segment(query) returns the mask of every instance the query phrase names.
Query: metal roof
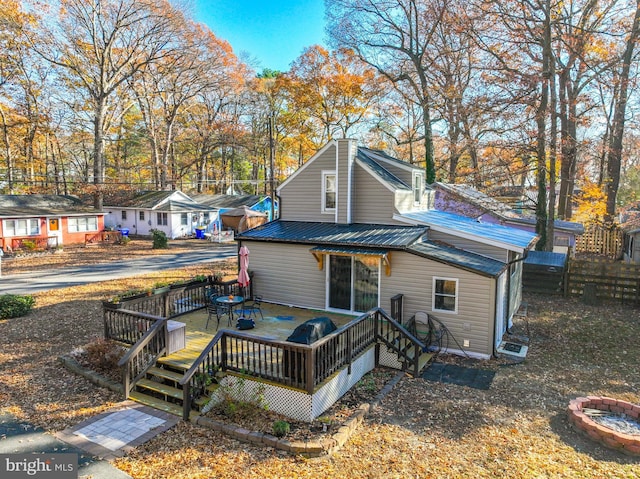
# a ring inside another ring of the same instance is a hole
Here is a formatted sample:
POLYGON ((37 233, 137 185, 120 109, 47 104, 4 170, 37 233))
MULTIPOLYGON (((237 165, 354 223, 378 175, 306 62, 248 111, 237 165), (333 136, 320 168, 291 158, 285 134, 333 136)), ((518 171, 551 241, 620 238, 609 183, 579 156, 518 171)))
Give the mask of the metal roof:
POLYGON ((473 237, 482 242, 483 240, 499 244, 506 248, 510 247, 514 247, 518 249, 526 249, 532 246, 535 242, 537 235, 527 231, 512 227, 497 224, 485 223, 460 215, 436 210, 427 210, 429 211, 411 212, 401 214, 399 218, 405 218, 413 222, 421 223, 435 228, 439 228, 443 230, 449 230, 454 234, 461 234, 473 237))
POLYGON ((71 195, 51 195, 29 194, 27 195, 0 195, 0 217, 10 218, 15 217, 44 216, 59 215, 98 214, 102 214, 102 212, 97 210, 92 206, 88 206, 82 203, 80 199, 71 195))
POLYGON ((404 248, 419 239, 427 231, 427 227, 359 224, 344 224, 309 222, 286 221, 276 220, 244 232, 236 236, 237 239, 290 243, 342 245, 372 247, 404 248))
MULTIPOLYGON (((375 161, 375 158, 383 155, 381 152, 377 152, 368 148, 358 147, 357 158, 359 161, 366 165, 376 174, 395 189, 405 190, 409 190, 412 188, 390 172, 379 163, 375 161)), ((384 155, 384 157, 388 160, 393 158, 384 155)), ((406 164, 404 166, 410 166, 412 165, 406 164)), ((395 161, 399 161, 394 159, 393 159, 395 161)))
MULTIPOLYGON (((508 205, 468 185, 437 182, 431 186, 455 195, 467 202, 478 207, 487 212, 492 214, 505 221, 510 223, 536 226, 536 218, 529 215, 524 215, 516 211, 508 205)), ((584 226, 580 223, 562 220, 554 220, 554 227, 559 230, 570 232, 574 234, 580 235, 584 233, 584 226)))
POLYGON ((505 269, 506 264, 502 262, 474 253, 437 242, 428 241, 413 244, 408 247, 407 251, 433 260, 448 264, 454 265, 466 270, 492 277, 497 277, 505 269))
POLYGON ((315 252, 319 252, 339 254, 367 255, 385 255, 389 251, 385 249, 357 248, 359 247, 332 246, 317 246, 310 249, 310 251, 315 252))
POLYGON ((558 253, 542 251, 530 251, 524 261, 525 264, 543 266, 552 266, 562 268, 566 265, 567 255, 563 253, 558 253))

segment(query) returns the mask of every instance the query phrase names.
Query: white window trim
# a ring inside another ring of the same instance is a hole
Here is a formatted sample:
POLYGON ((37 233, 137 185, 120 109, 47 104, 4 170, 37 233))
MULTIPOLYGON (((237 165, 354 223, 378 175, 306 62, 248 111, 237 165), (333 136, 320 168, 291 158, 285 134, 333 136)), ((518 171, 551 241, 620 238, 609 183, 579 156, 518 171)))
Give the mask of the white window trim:
POLYGON ((35 236, 39 236, 41 233, 40 218, 17 218, 13 219, 3 220, 3 233, 5 237, 35 236), (16 234, 16 222, 20 221, 25 221, 27 233, 23 235, 24 234, 16 234), (37 222, 37 233, 31 233, 31 222, 33 221, 37 222), (11 233, 9 230, 8 223, 13 222, 13 230, 11 233))
POLYGON ((459 287, 459 282, 458 278, 438 277, 433 276, 432 281, 432 311, 440 313, 451 314, 458 314, 459 287), (453 311, 449 310, 441 309, 436 309, 436 281, 451 281, 455 282, 455 307, 453 311))
POLYGON ((424 177, 422 173, 418 172, 413 172, 413 182, 412 189, 414 200, 414 205, 420 205, 421 203, 422 197, 424 193, 424 187, 423 185, 424 181, 424 177), (416 184, 418 185, 419 191, 419 199, 416 201, 415 197, 416 195, 416 184))
POLYGON ((98 216, 80 216, 78 217, 69 217, 67 224, 67 229, 69 233, 76 233, 93 232, 98 231, 98 216), (85 220, 86 229, 82 229, 78 228, 74 231, 70 228, 72 220, 76 220, 76 228, 78 225, 77 220, 81 220, 79 219, 85 220), (88 228, 89 224, 88 219, 93 217, 95 221, 95 228, 91 229, 88 228))
POLYGON ((336 187, 335 194, 335 201, 337 206, 337 176, 335 171, 331 170, 322 170, 322 194, 321 209, 322 213, 335 213, 336 208, 326 208, 326 179, 329 175, 334 177, 334 183, 336 187))

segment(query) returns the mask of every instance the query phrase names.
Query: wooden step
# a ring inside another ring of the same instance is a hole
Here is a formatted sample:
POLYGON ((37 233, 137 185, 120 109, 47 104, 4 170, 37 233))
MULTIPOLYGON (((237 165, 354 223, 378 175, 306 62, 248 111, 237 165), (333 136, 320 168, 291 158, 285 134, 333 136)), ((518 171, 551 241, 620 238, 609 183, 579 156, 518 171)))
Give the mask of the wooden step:
POLYGON ((434 356, 434 354, 432 353, 424 353, 420 356, 419 361, 419 372, 422 371, 425 366, 429 363, 434 356))
POLYGON ((135 385, 153 391, 158 392, 166 396, 172 397, 178 399, 183 399, 183 391, 179 389, 160 383, 144 378, 139 380, 135 385))
POLYGON ((178 372, 162 368, 156 367, 155 366, 148 369, 147 374, 159 377, 170 380, 177 383, 183 378, 183 374, 178 372))
POLYGON ((183 411, 181 406, 176 404, 166 402, 158 398, 150 396, 140 392, 136 391, 132 391, 129 396, 129 400, 130 399, 153 408, 167 412, 173 414, 177 416, 182 417, 183 411))

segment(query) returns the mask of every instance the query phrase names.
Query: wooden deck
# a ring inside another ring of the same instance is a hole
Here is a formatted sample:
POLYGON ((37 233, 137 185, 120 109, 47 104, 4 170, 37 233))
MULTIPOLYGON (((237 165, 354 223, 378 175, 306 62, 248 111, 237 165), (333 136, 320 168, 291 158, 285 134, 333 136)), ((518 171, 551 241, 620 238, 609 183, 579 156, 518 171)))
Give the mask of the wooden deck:
MULTIPOLYGON (((327 312, 323 311, 297 308, 266 303, 262 303, 262 309, 264 320, 260 319, 260 314, 255 322, 257 327, 245 332, 271 340, 286 340, 297 326, 310 319, 318 317, 329 317, 338 328, 352 320, 355 316, 327 312)), ((208 316, 208 312, 205 309, 190 313, 173 318, 175 320, 186 324, 186 348, 161 358, 158 362, 162 364, 166 364, 176 368, 186 370, 190 367, 217 332, 217 321, 215 317, 210 320, 209 327, 205 328, 208 316)), ((226 316, 221 319, 220 329, 231 329, 236 331, 233 324, 229 328, 226 316)))

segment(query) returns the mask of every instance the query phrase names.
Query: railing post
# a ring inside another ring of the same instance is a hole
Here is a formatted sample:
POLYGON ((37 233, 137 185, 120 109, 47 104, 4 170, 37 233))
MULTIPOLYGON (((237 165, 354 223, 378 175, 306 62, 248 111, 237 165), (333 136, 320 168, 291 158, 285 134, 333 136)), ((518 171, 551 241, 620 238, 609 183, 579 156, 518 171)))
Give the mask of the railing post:
POLYGON ((309 394, 313 394, 314 389, 315 377, 315 355, 316 349, 312 347, 313 348, 306 349, 306 353, 307 357, 305 362, 306 369, 306 389, 309 394))
POLYGON ((191 386, 192 378, 183 385, 183 420, 188 421, 190 416, 191 408, 191 386))
POLYGON ((351 372, 353 358, 352 357, 353 352, 352 341, 352 333, 353 329, 349 328, 346 332, 347 340, 346 338, 347 346, 348 370, 348 373, 350 376, 351 372))
POLYGON ((130 390, 130 363, 131 362, 127 361, 123 368, 123 385, 124 399, 127 400, 129 396, 130 390))

